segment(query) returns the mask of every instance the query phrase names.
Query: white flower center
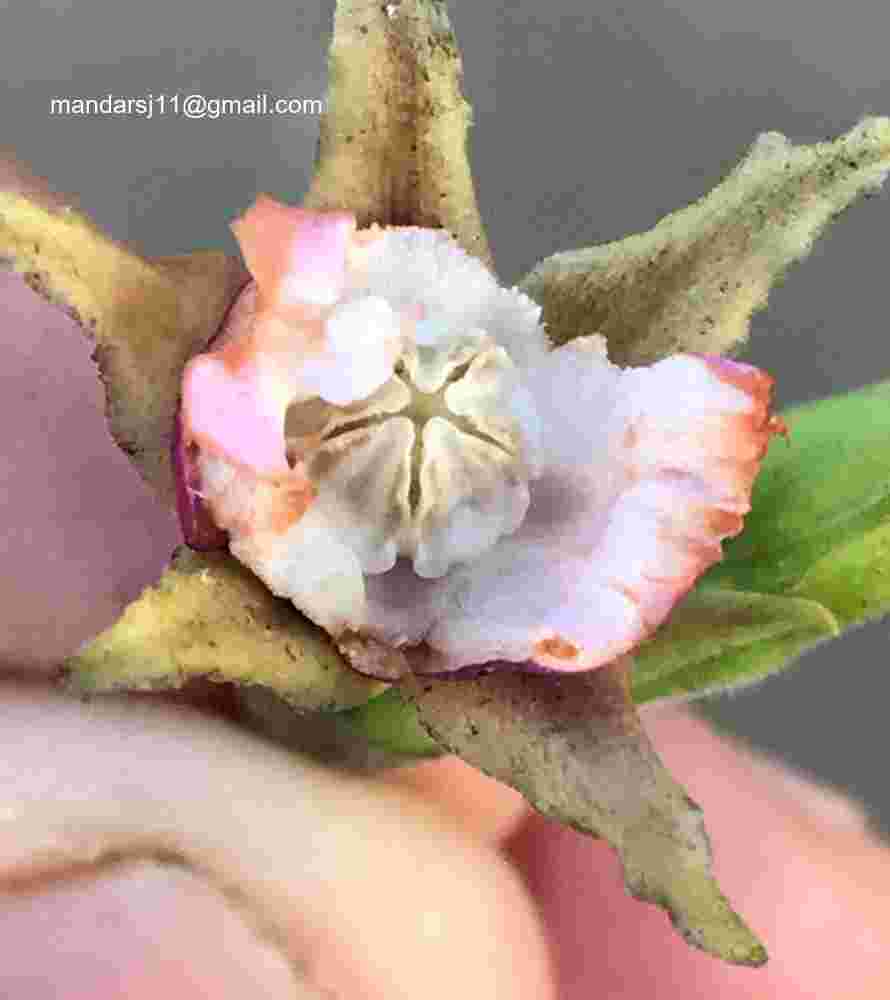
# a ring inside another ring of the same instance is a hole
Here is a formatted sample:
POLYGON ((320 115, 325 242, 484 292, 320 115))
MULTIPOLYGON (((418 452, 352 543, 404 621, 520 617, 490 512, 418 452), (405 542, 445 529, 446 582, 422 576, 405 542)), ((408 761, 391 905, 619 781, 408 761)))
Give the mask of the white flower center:
MULTIPOLYGON (((455 563, 473 560, 521 524, 529 504, 528 480, 533 471, 533 409, 516 367, 505 349, 479 328, 453 334, 453 325, 431 319, 405 322, 405 311, 397 318, 401 351, 388 378, 366 397, 344 405, 320 396, 290 405, 285 426, 290 461, 303 463, 318 492, 317 500, 327 520, 355 553, 367 574, 389 571, 399 556, 412 558, 415 572, 422 577, 440 577, 455 563)), ((363 340, 392 341, 392 329, 381 322, 381 299, 370 296, 340 306, 328 321, 328 340, 336 355, 338 342, 355 344, 363 340)), ((360 383, 367 378, 367 370, 343 373, 344 382, 360 383)), ((367 367, 377 367, 373 352, 366 352, 367 367)))

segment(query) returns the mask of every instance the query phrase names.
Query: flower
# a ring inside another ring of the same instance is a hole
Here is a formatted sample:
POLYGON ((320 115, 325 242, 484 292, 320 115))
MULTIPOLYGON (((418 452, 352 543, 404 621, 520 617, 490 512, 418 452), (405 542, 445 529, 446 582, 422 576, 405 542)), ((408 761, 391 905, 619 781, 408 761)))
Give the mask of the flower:
MULTIPOLYGON (((604 665, 637 645, 660 624, 701 573, 721 557, 720 541, 740 532, 761 457, 782 422, 768 413, 772 378, 750 366, 703 355, 676 355, 646 367, 622 369, 608 361, 605 339, 589 334, 554 349, 547 339, 539 306, 518 290, 502 288, 482 263, 466 254, 446 232, 415 227, 358 228, 354 215, 289 207, 264 196, 233 227, 254 280, 241 294, 212 350, 190 361, 183 378, 182 443, 190 450, 181 497, 200 499, 237 559, 336 639, 355 667, 387 678, 408 670, 409 658, 380 656, 380 648, 408 651, 423 642, 427 655, 411 661, 419 671, 442 673, 483 665, 513 663, 559 671, 583 671, 604 665)), ((193 522, 191 502, 181 504, 187 529, 193 522)))
POLYGON ((701 811, 658 761, 636 711, 637 704, 748 684, 782 668, 808 647, 888 609, 885 482, 887 386, 794 411, 794 447, 768 454, 744 535, 647 644, 622 656, 655 627, 740 526, 768 439, 784 425, 769 415, 769 377, 719 357, 739 348, 772 287, 841 210, 881 185, 890 171, 890 118, 869 118, 835 141, 799 146, 768 132, 710 193, 643 232, 609 244, 559 252, 538 263, 511 293, 449 241, 488 266, 491 260, 466 153, 470 111, 460 89, 460 54, 441 0, 346 0, 336 5, 326 114, 321 121, 316 169, 299 211, 264 200, 236 226, 254 283, 240 261, 214 251, 151 259, 115 242, 15 164, 0 164, 0 252, 35 290, 73 316, 94 343, 112 437, 166 502, 176 493, 191 549, 179 547, 164 572, 110 627, 65 661, 66 678, 80 692, 181 687, 197 677, 233 683, 230 708, 265 734, 353 768, 448 752, 519 790, 539 812, 614 845, 631 894, 662 906, 687 942, 734 963, 760 965, 767 954, 715 884, 701 811), (490 674, 453 683, 429 675, 472 671, 490 674), (229 544, 255 573, 224 551, 196 552, 229 544))

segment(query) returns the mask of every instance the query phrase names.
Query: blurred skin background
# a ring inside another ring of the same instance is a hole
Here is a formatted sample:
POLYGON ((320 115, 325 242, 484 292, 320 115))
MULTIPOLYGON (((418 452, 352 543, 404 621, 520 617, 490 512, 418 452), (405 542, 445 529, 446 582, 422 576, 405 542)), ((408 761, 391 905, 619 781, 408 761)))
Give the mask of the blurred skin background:
MULTIPOLYGON (((838 135, 867 112, 890 113, 890 82, 885 71, 890 8, 864 0, 750 0, 745 5, 709 0, 513 3, 507 7, 456 0, 449 6, 464 55, 465 89, 476 113, 471 145, 479 195, 501 277, 509 284, 551 252, 615 239, 643 229, 712 188, 762 130, 779 130, 798 142, 838 135)), ((323 97, 330 4, 188 0, 133 6, 102 0, 0 2, 1 146, 9 147, 60 190, 72 192, 102 227, 152 255, 235 245, 226 226, 261 190, 295 201, 307 187, 319 122, 312 116, 189 120, 178 117, 50 117, 50 98, 203 93, 207 97, 247 97, 259 91, 308 99, 323 97)), ((103 434, 100 395, 83 343, 59 340, 38 318, 26 340, 5 320, 0 361, 0 493, 9 498, 0 536, 0 556, 15 572, 0 583, 0 664, 48 667, 104 626, 159 573, 177 539, 177 530, 103 434)), ((885 195, 854 207, 772 295, 768 312, 757 315, 744 358, 773 372, 781 406, 869 383, 887 373, 890 350, 886 329, 886 250, 890 205, 885 195)), ((807 655, 791 672, 751 692, 709 703, 708 713, 744 738, 864 800, 879 824, 890 828, 890 783, 886 779, 887 623, 878 623, 807 655)), ((649 996, 655 980, 627 986, 628 930, 640 919, 648 948, 684 949, 665 933, 663 916, 589 890, 582 905, 609 918, 596 927, 604 951, 573 930, 563 956, 580 991, 595 957, 602 997, 649 996)), ((750 815, 772 808, 770 794, 753 795, 755 767, 712 771, 699 763, 710 737, 687 723, 663 719, 664 755, 705 806, 731 780, 750 815)), ((512 849, 534 881, 541 871, 589 872, 593 863, 568 833, 539 845, 531 828, 517 834, 512 849)), ((767 996, 764 974, 732 971, 732 993, 707 959, 676 957, 708 997, 767 996)), ((564 906, 581 885, 570 876, 539 884, 552 923, 574 926, 579 914, 564 906)), ((866 851, 849 878, 877 901, 877 860, 866 851)), ((871 996, 868 985, 832 987, 823 977, 818 996, 871 996)), ((801 870, 779 892, 789 905, 812 873, 801 870)), ((847 943, 854 962, 878 946, 851 932, 847 943)), ((734 874, 737 893, 757 879, 750 861, 734 874)), ((800 821, 793 836, 819 840, 818 829, 800 821)), ((775 994, 784 1000, 806 985, 799 977, 775 994)), ((711 805, 709 827, 734 835, 711 805)), ((596 863, 615 877, 603 848, 596 863)), ((762 914, 779 912, 761 898, 762 914)))

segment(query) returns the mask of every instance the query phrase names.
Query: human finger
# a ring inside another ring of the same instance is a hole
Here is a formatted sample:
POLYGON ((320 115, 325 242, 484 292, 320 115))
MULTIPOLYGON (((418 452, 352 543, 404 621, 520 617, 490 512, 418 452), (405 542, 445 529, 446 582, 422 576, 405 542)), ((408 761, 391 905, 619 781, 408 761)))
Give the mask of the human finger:
POLYGON ((529 820, 510 842, 509 853, 526 875, 554 944, 564 1000, 702 996, 714 1000, 796 1000, 843 997, 847 1000, 878 1000, 885 997, 890 971, 890 854, 869 831, 863 811, 842 798, 758 759, 689 716, 673 714, 649 717, 647 726, 666 764, 703 808, 715 853, 715 873, 730 899, 767 945, 771 961, 762 969, 735 968, 689 948, 674 934, 661 910, 636 903, 622 888, 617 860, 607 846, 537 818, 529 820))
MULTIPOLYGON (((37 686, 0 686, 0 879, 5 940, 18 941, 13 962, 0 964, 0 982, 13 976, 21 1000, 43 1000, 42 982, 61 988, 57 975, 81 975, 94 999, 140 996, 131 983, 168 984, 172 997, 217 996, 204 988, 226 964, 206 938, 206 928, 234 943, 232 953, 246 968, 270 977, 288 972, 292 981, 261 995, 293 997, 296 983, 312 994, 378 998, 464 996, 540 1000, 553 996, 548 953, 536 915, 517 877, 493 849, 478 844, 413 796, 318 769, 220 722, 171 706, 104 698, 85 705, 37 686), (137 939, 153 941, 151 954, 179 956, 159 970, 133 941, 123 948, 100 915, 133 913, 137 939), (104 958, 102 967, 60 963, 66 932, 75 934, 68 954, 90 947, 104 958), (85 916, 87 930, 70 927, 75 915, 85 916)), ((67 981, 68 996, 84 994, 67 981)))

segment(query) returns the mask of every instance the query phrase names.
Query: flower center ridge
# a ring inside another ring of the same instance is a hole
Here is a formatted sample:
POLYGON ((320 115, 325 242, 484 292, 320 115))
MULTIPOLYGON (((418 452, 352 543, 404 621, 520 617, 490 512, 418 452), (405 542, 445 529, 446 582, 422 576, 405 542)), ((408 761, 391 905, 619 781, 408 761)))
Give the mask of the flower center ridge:
MULTIPOLYGON (((367 396, 345 404, 330 402, 318 396, 290 405, 284 426, 290 464, 301 463, 317 492, 317 501, 358 557, 366 574, 390 570, 399 556, 411 559, 418 576, 440 577, 455 563, 472 560, 520 526, 528 507, 530 466, 529 439, 534 413, 516 367, 504 348, 482 330, 457 331, 436 319, 416 319, 410 307, 392 315, 398 349, 387 379, 367 396)), ((380 313, 380 299, 369 298, 346 305, 353 338, 363 338, 363 313, 380 313)), ((344 318, 335 312, 332 318, 341 328, 344 318)))

